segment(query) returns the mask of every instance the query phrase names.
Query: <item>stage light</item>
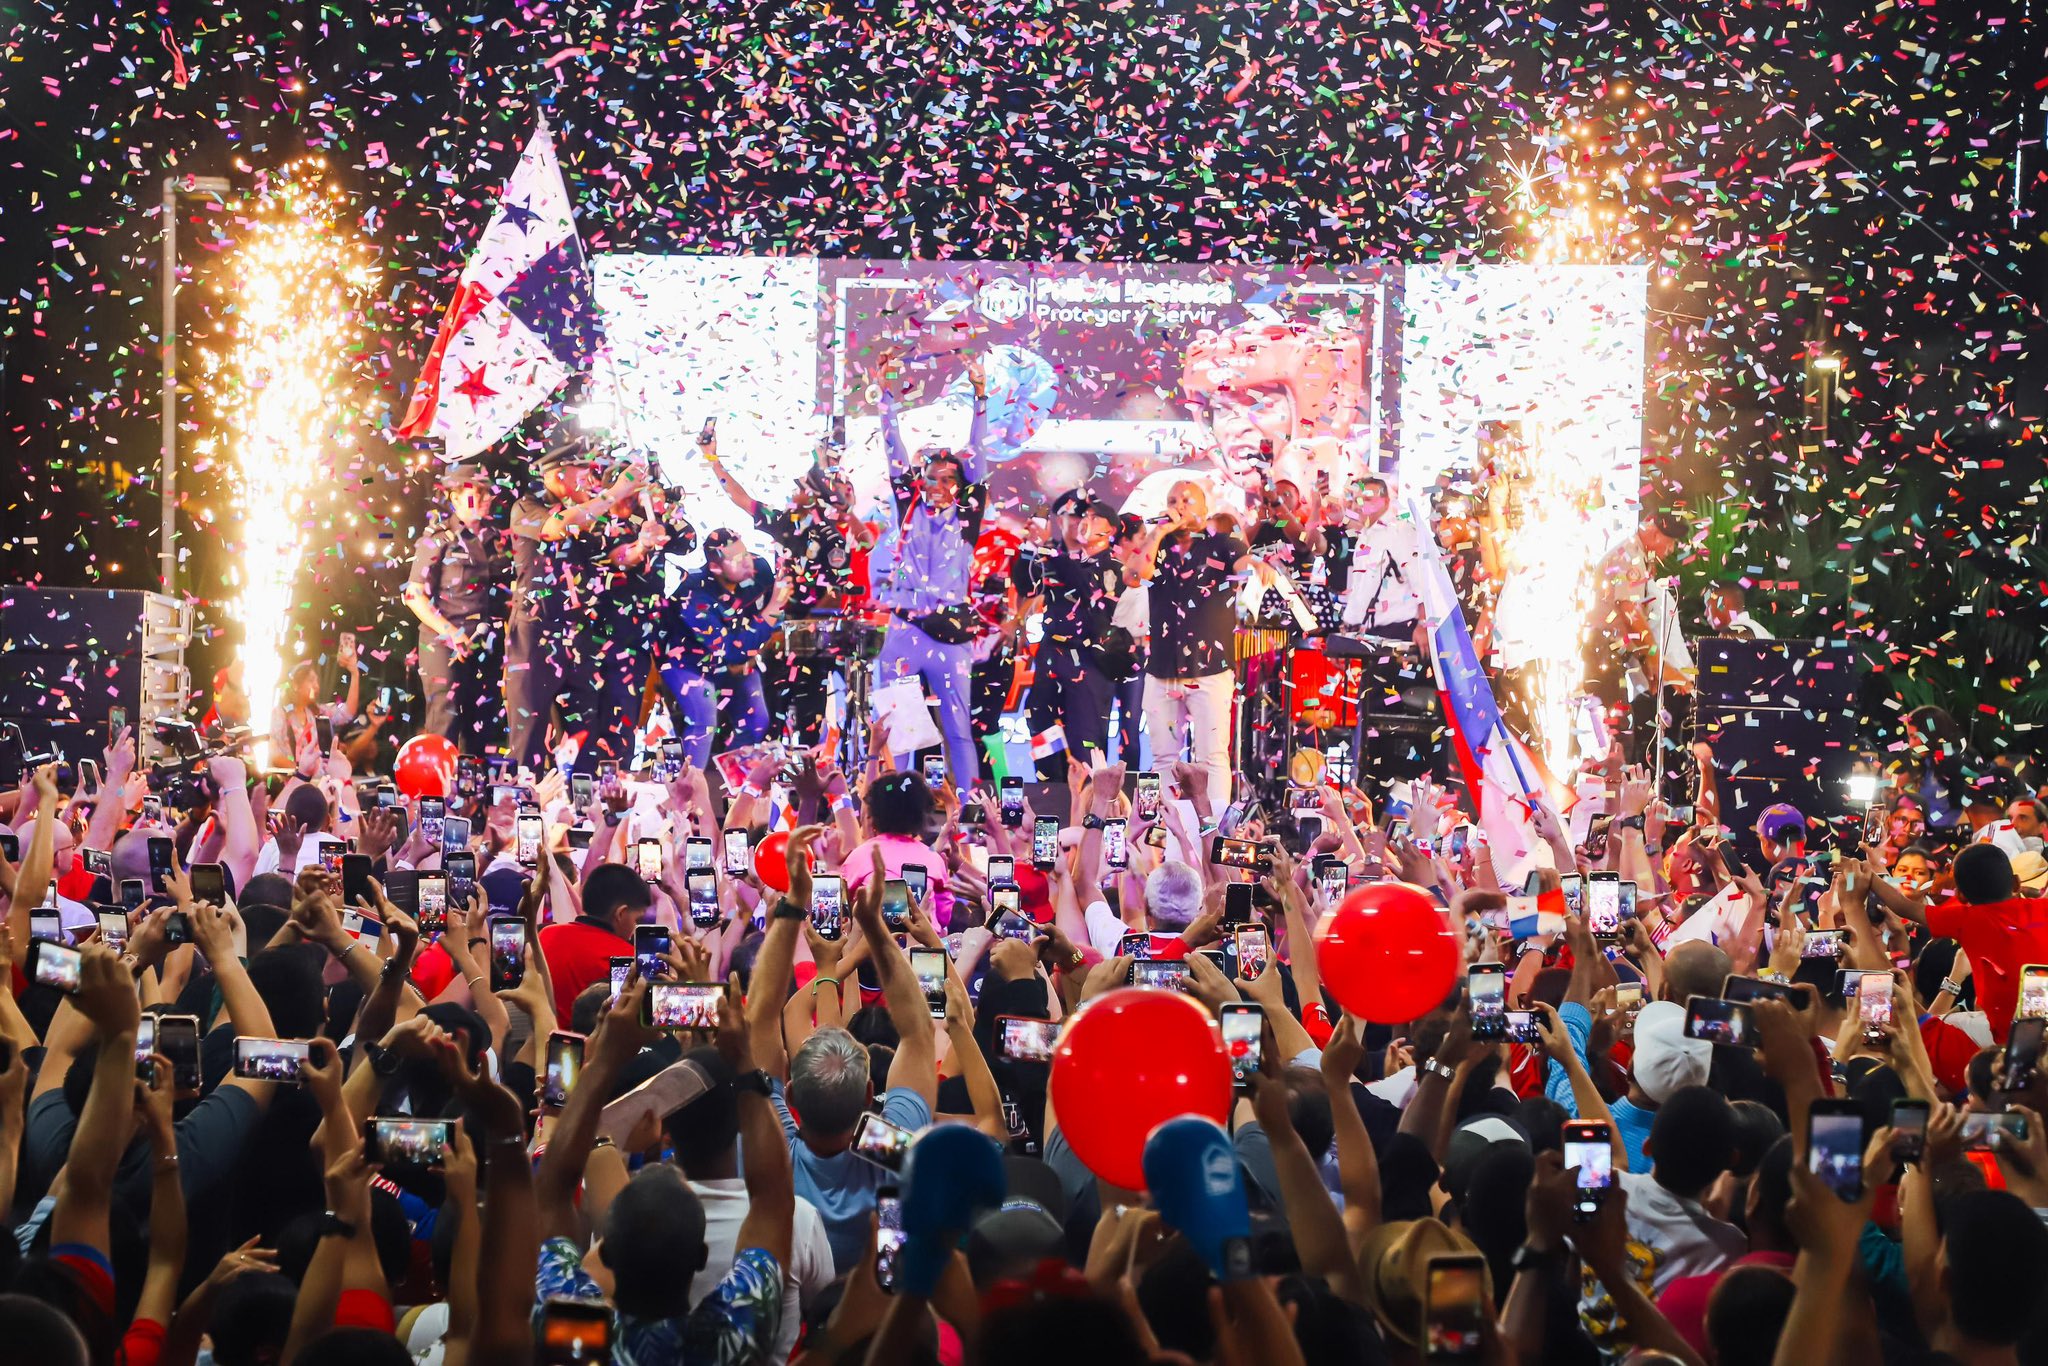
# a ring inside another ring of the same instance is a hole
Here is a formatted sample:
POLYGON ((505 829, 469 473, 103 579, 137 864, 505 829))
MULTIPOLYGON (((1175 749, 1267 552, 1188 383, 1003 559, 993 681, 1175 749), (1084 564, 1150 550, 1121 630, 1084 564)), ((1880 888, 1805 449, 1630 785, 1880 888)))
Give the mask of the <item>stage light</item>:
POLYGON ((1879 789, 1879 776, 1871 773, 1852 773, 1843 780, 1848 800, 1852 803, 1860 805, 1868 805, 1876 800, 1879 789))
POLYGON ((1838 371, 1841 367, 1841 361, 1839 357, 1832 355, 1823 354, 1815 356, 1812 362, 1813 368, 1820 371, 1829 372, 1838 371))

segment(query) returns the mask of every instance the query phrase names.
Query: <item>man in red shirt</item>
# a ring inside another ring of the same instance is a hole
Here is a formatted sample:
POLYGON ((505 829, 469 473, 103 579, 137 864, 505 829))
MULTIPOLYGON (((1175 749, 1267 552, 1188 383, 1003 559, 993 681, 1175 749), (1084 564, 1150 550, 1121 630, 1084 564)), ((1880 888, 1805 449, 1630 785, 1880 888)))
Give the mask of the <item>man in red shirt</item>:
POLYGON ((2048 962, 2048 900, 2018 896, 2019 885, 2006 852, 1994 844, 1972 844, 1958 854, 1952 867, 1956 900, 1923 911, 1917 904, 1900 907, 1901 914, 1924 923, 1933 934, 1957 940, 1970 960, 1977 985, 1977 998, 1997 1042, 2003 1043, 2017 1007, 2022 966, 2048 962))
POLYGON ((653 903, 653 895, 641 875, 625 865, 605 863, 592 870, 583 890, 583 914, 573 921, 551 924, 541 929, 537 938, 554 986, 558 1018, 567 1021, 575 998, 592 983, 609 980, 610 958, 633 955, 632 931, 653 903))

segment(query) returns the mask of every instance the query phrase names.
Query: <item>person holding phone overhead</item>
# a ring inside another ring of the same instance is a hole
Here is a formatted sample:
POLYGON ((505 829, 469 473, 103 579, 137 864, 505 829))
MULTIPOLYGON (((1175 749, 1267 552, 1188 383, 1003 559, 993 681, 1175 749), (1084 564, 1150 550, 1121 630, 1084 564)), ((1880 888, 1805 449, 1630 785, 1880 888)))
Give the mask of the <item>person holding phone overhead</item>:
POLYGON ((767 560, 752 553, 736 531, 721 527, 705 537, 705 564, 684 576, 677 593, 666 606, 659 633, 662 679, 676 705, 678 729, 688 763, 703 769, 713 753, 759 742, 769 734, 771 722, 761 669, 761 648, 775 633, 791 595, 791 584, 776 578, 767 560))
POLYGON ((1064 750, 1049 749, 1037 759, 1038 777, 1045 781, 1064 781, 1069 757, 1092 766, 1107 759, 1109 719, 1119 684, 1133 662, 1127 649, 1118 660, 1103 657, 1115 626, 1112 619, 1123 588, 1123 573, 1110 547, 1115 528, 1114 513, 1108 505, 1076 489, 1055 500, 1049 512, 1055 546, 1048 556, 1027 547, 1015 558, 1013 572, 1021 595, 1043 598, 1043 636, 1026 705, 1031 733, 1039 737, 1058 727, 1064 738, 1064 750))
POLYGON ((515 586, 508 618, 505 686, 509 728, 508 751, 515 762, 537 772, 546 766, 550 722, 559 704, 562 735, 579 740, 578 768, 589 773, 601 759, 630 760, 662 586, 662 556, 688 552, 696 533, 678 518, 672 530, 664 496, 639 467, 623 463, 601 480, 595 456, 578 437, 562 436, 535 463, 546 496, 521 499, 510 514, 515 586))
MULTIPOLYGON (((963 791, 975 781, 980 766, 971 723, 971 675, 981 622, 970 600, 973 553, 988 506, 983 448, 987 426, 986 378, 978 358, 969 357, 966 368, 974 393, 972 422, 965 450, 924 449, 913 460, 904 445, 897 417, 901 380, 900 357, 884 356, 880 376, 881 429, 889 464, 894 515, 873 551, 874 597, 893 619, 875 670, 879 684, 916 675, 937 701, 949 772, 955 787, 963 791)), ((910 755, 896 754, 898 768, 908 766, 910 755)))
POLYGON ((271 727, 271 759, 274 764, 292 763, 309 745, 317 744, 322 737, 319 722, 324 718, 331 728, 327 735, 329 753, 335 736, 356 717, 360 709, 361 679, 353 633, 345 633, 337 650, 337 665, 348 681, 346 700, 321 704, 321 670, 313 659, 302 659, 289 670, 279 704, 273 715, 271 727))
POLYGON ((950 871, 943 856, 926 842, 926 832, 938 807, 933 792, 920 773, 900 772, 882 775, 869 785, 865 798, 863 827, 866 838, 843 859, 845 886, 849 894, 864 885, 872 869, 871 853, 880 852, 886 879, 903 879, 905 867, 916 866, 925 869, 928 890, 922 908, 942 933, 951 925, 954 900, 949 885, 950 871))
POLYGON ((481 754, 499 744, 503 733, 503 700, 499 691, 511 550, 507 537, 491 520, 495 489, 487 471, 477 464, 455 464, 443 470, 438 483, 448 496, 448 506, 419 537, 403 600, 419 621, 418 664, 426 704, 422 731, 450 739, 460 751, 481 754))

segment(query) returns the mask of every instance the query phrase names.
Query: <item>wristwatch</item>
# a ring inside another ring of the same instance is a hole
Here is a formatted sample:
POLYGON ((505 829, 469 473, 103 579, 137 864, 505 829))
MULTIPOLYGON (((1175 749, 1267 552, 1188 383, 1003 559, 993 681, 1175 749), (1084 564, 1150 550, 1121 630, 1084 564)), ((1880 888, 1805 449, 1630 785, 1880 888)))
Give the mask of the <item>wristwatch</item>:
POLYGON ((1102 830, 1105 826, 1105 820, 1091 811, 1084 817, 1083 824, 1084 830, 1102 830))
POLYGON ((736 1075, 733 1084, 735 1090, 741 1092, 750 1092, 765 1097, 770 1096, 771 1079, 765 1070, 755 1069, 736 1075))
POLYGON ((1420 1070, 1425 1073, 1436 1075, 1448 1081, 1454 1080, 1456 1075, 1455 1069, 1432 1056, 1420 1064, 1420 1070))
POLYGON ((1645 831, 1646 821, 1645 816, 1638 814, 1633 816, 1623 817, 1612 822, 1612 829, 1634 829, 1640 832, 1645 831))
POLYGON ((366 1042, 364 1046, 365 1056, 369 1059, 374 1074, 381 1077, 391 1077, 398 1071, 403 1059, 377 1042, 366 1042))
POLYGON ((797 920, 806 918, 808 914, 806 910, 798 906, 786 897, 779 898, 771 915, 772 919, 790 919, 797 920))
POLYGON ((1511 1268, 1517 1273, 1531 1269, 1546 1270, 1562 1261, 1562 1250, 1558 1248, 1539 1248, 1525 1242, 1515 1252, 1511 1261, 1511 1268))
POLYGON ((358 1227, 353 1223, 343 1219, 334 1210, 326 1210, 317 1229, 318 1237, 323 1239, 332 1236, 354 1239, 358 1227))

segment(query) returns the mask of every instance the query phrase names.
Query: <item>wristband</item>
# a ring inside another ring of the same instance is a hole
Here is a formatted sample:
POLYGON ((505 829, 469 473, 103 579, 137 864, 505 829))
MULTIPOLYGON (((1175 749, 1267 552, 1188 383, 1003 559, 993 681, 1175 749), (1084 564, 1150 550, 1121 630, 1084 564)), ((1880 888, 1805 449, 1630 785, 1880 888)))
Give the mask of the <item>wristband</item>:
POLYGON ((489 940, 487 936, 470 937, 466 942, 467 947, 474 947, 481 944, 488 944, 489 940))
POLYGON ((1939 991, 1953 996, 1961 995, 1962 983, 1945 977, 1939 984, 1939 991))
POLYGON ((1431 1057, 1420 1064, 1420 1070, 1424 1073, 1440 1077, 1447 1081, 1455 1080, 1455 1069, 1443 1063, 1438 1059, 1431 1057))
POLYGON ((1104 819, 1091 811, 1084 817, 1083 824, 1084 830, 1102 830, 1105 825, 1104 819))
POLYGON ((835 987, 841 986, 841 979, 820 974, 815 976, 811 985, 814 989, 824 983, 829 983, 835 987))

